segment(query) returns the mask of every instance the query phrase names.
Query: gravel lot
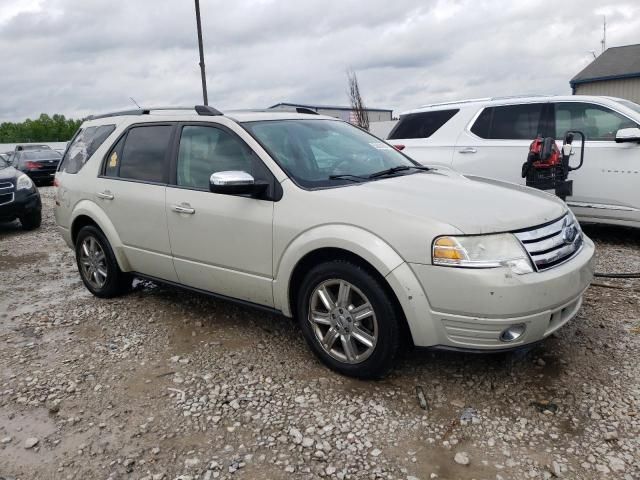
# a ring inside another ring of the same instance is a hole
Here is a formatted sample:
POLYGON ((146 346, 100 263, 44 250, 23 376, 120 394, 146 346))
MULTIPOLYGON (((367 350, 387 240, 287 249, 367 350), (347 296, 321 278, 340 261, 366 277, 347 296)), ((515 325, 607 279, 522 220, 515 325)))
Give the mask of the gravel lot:
MULTIPOLYGON (((52 188, 43 188, 44 226, 35 232, 22 233, 17 222, 0 227, 0 479, 192 479, 235 478, 258 479, 298 478, 493 479, 597 479, 640 479, 640 280, 596 280, 616 288, 590 287, 579 316, 565 328, 528 352, 481 356, 414 351, 406 353, 395 370, 385 381, 363 382, 341 377, 325 369, 309 352, 298 329, 288 320, 167 287, 141 283, 132 294, 111 301, 91 297, 80 281, 72 253, 56 233, 52 212, 52 188)), ((585 228, 598 244, 598 270, 640 271, 640 233, 630 229, 585 228)))

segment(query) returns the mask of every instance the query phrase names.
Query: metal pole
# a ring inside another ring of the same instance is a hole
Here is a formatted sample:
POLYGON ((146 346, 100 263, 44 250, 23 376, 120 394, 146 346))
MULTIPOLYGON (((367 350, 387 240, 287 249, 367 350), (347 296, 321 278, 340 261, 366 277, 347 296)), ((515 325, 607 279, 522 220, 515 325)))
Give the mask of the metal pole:
POLYGON ((200 14, 199 0, 195 0, 195 6, 197 26, 199 53, 200 62, 199 63, 201 71, 201 76, 203 95, 203 99, 204 105, 208 105, 208 101, 206 81, 205 66, 203 48, 202 34, 200 14))

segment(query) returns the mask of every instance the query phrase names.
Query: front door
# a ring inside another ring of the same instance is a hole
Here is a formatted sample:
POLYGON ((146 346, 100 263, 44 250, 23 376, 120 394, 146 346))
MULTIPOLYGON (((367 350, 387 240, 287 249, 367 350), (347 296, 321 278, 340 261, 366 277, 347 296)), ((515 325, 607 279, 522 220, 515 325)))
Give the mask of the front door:
MULTIPOLYGON (((567 203, 579 216, 606 221, 640 221, 640 194, 637 189, 640 184, 640 146, 636 143, 615 143, 616 132, 620 129, 638 127, 637 123, 621 114, 601 105, 582 102, 560 102, 554 104, 555 137, 560 144, 567 130, 581 130, 586 137, 584 162, 581 168, 569 174, 569 179, 573 180, 573 196, 567 198, 567 203)), ((574 151, 570 164, 574 166, 578 166, 580 155, 580 145, 579 136, 575 136, 574 151)))
POLYGON ((223 171, 244 171, 253 175, 256 180, 270 181, 271 174, 258 157, 235 133, 222 126, 214 126, 207 124, 182 125, 179 129, 180 142, 174 165, 173 179, 166 192, 166 210, 174 265, 180 282, 188 286, 266 306, 273 306, 272 282, 273 278, 272 250, 273 202, 249 197, 210 193, 209 188, 209 179, 212 173, 223 171))

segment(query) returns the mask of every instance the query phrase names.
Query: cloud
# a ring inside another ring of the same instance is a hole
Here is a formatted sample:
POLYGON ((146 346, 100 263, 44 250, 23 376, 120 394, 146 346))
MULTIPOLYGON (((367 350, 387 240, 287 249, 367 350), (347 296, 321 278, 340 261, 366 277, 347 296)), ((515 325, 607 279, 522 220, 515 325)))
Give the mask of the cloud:
MULTIPOLYGON (((608 4, 593 0, 557 2, 528 0, 508 3, 496 1, 352 0, 247 0, 241 1, 201 0, 210 103, 222 109, 264 107, 282 101, 346 104, 346 70, 356 70, 367 105, 403 111, 428 102, 472 97, 529 93, 569 93, 569 79, 592 59, 591 50, 600 51, 602 15, 607 14, 609 46, 639 42, 640 5, 630 0, 608 4)), ((130 95, 143 105, 194 104, 201 102, 201 94, 193 2, 188 0, 117 2, 102 0, 4 0, 0 10, 0 120, 21 120, 43 112, 79 116, 130 106, 130 95)))

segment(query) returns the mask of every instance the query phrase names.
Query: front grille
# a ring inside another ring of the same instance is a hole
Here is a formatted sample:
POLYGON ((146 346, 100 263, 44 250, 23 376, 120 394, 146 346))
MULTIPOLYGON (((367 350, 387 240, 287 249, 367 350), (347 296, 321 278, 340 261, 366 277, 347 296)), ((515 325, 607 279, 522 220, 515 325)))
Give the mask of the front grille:
POLYGON ((581 248, 583 241, 582 233, 578 224, 572 216, 566 215, 551 223, 530 229, 514 232, 515 236, 519 239, 527 251, 537 270, 542 271, 563 263, 573 257, 581 248))
POLYGON ((10 203, 14 201, 14 193, 12 192, 10 193, 0 193, 0 205, 4 205, 10 203))
POLYGON ((13 183, 9 182, 0 182, 0 195, 9 191, 13 191, 14 186, 13 183))

